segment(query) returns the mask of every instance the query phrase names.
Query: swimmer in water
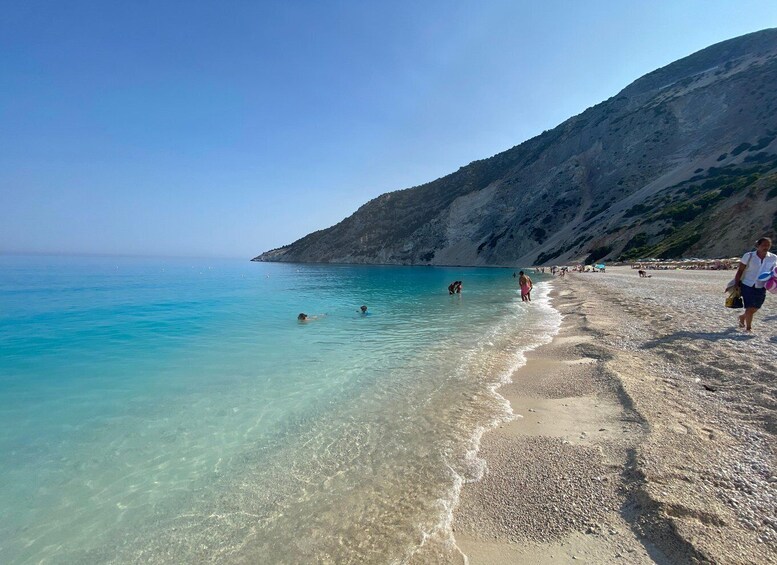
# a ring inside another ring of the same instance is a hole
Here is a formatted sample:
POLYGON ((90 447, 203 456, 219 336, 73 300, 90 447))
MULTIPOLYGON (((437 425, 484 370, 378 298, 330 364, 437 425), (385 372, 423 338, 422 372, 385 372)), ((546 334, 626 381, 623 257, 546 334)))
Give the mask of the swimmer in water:
POLYGON ((300 313, 297 317, 298 322, 304 323, 318 319, 327 316, 327 314, 326 313, 318 315, 309 315, 304 313, 300 313))

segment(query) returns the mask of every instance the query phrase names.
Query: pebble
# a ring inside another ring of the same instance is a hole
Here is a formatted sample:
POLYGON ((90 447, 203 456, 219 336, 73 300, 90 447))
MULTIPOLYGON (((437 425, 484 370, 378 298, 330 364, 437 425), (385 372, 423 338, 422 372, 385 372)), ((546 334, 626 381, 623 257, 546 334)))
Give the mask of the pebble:
MULTIPOLYGON (((730 278, 730 273, 660 272, 670 290, 663 289, 661 302, 644 302, 655 289, 643 289, 626 283, 633 274, 616 272, 598 279, 586 278, 592 289, 580 288, 580 293, 593 309, 614 296, 615 307, 607 309, 608 321, 624 321, 616 335, 607 328, 602 330, 601 347, 639 353, 640 360, 650 364, 655 382, 640 370, 624 375, 642 407, 648 424, 679 416, 704 439, 704 458, 696 458, 697 445, 687 436, 670 440, 673 453, 682 454, 682 463, 691 463, 663 486, 654 482, 653 491, 670 503, 690 485, 713 505, 723 505, 725 512, 710 508, 710 514, 724 516, 729 512, 737 518, 720 531, 719 540, 690 539, 693 546, 700 542, 705 549, 719 550, 720 562, 758 562, 768 544, 774 543, 777 526, 768 521, 770 509, 777 508, 777 473, 768 458, 775 436, 757 423, 772 415, 764 401, 771 399, 776 388, 765 369, 752 360, 777 353, 773 333, 744 341, 725 332, 731 320, 710 289, 715 276, 730 278), (736 399, 732 395, 729 365, 747 377, 737 381, 736 399), (763 545, 752 544, 745 550, 736 541, 739 531, 763 545), (624 314, 620 296, 635 310, 632 315, 624 314), (712 343, 692 332, 721 336, 712 343), (659 388, 672 395, 671 407, 659 392, 659 388), (672 313, 683 311, 688 315, 672 320, 672 313), (697 321, 683 325, 689 319, 697 321)), ((513 494, 504 499, 512 514, 504 521, 497 519, 499 531, 514 538, 517 530, 528 532, 532 540, 545 541, 569 531, 571 523, 588 532, 616 536, 623 533, 610 526, 606 507, 617 513, 620 506, 616 492, 621 477, 608 467, 598 466, 602 456, 586 449, 588 432, 578 432, 580 439, 573 448, 568 440, 543 438, 531 449, 522 448, 519 456, 504 447, 497 458, 504 474, 495 484, 513 494), (521 488, 519 496, 515 485, 540 487, 535 491, 521 488), (526 509, 544 509, 526 519, 526 509), (531 474, 515 479, 516 473, 525 473, 528 464, 531 474)), ((652 476, 671 471, 678 465, 672 454, 650 449, 649 443, 634 464, 623 464, 626 469, 648 470, 652 476)), ((611 538, 610 544, 620 546, 613 557, 629 562, 637 559, 634 551, 617 542, 628 538, 611 538)), ((640 435, 640 423, 632 419, 620 427, 624 434, 640 435)), ((593 327, 604 316, 592 315, 593 327)), ((562 392, 570 397, 574 382, 562 392)), ((629 441, 629 435, 623 435, 617 441, 629 441)), ((690 510, 695 510, 695 501, 689 500, 690 510)))

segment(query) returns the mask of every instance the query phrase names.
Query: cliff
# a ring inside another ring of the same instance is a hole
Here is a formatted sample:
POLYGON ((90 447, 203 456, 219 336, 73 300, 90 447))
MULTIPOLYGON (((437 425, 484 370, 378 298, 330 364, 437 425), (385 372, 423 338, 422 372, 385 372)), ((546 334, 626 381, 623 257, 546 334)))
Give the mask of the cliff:
POLYGON ((758 236, 777 232, 777 53, 777 29, 768 29, 717 44, 641 77, 613 97, 519 145, 487 159, 476 161, 444 177, 418 187, 382 194, 333 227, 310 234, 289 245, 259 255, 255 261, 507 266, 653 257, 724 256, 738 255, 758 236))

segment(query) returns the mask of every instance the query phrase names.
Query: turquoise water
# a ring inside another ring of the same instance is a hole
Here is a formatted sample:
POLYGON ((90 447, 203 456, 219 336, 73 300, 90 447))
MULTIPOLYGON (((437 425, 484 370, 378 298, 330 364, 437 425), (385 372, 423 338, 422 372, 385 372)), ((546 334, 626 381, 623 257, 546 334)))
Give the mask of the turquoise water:
POLYGON ((483 469, 475 454, 481 432, 509 414, 509 407, 494 390, 522 361, 524 352, 549 339, 559 325, 559 315, 548 305, 548 285, 538 280, 532 304, 521 304, 511 270, 262 264, 223 260, 0 256, 0 541, 0 563, 350 562, 354 563, 446 560, 455 550, 448 521, 462 482, 476 479, 483 469), (449 297, 447 284, 462 279, 463 294, 449 297), (316 317, 307 323, 296 322, 299 311, 316 317), (370 307, 367 317, 356 312, 362 303, 370 307))

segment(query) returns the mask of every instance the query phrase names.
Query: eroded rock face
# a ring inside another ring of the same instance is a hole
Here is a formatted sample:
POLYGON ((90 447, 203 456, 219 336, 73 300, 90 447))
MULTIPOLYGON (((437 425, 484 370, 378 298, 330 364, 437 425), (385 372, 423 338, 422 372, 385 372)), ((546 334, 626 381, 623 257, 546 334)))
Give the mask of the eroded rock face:
POLYGON ((493 157, 474 162, 449 175, 419 187, 388 193, 373 199, 336 226, 310 234, 285 247, 263 253, 253 260, 262 261, 464 265, 523 265, 620 258, 739 255, 755 235, 774 235, 777 225, 777 29, 770 29, 719 43, 640 78, 616 95, 534 138, 493 157))

